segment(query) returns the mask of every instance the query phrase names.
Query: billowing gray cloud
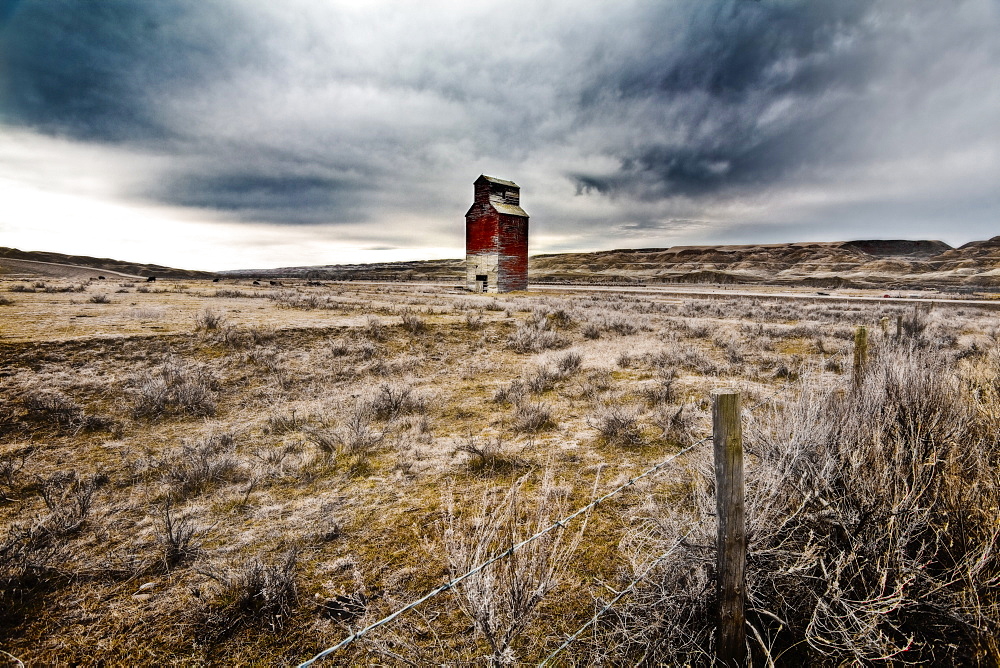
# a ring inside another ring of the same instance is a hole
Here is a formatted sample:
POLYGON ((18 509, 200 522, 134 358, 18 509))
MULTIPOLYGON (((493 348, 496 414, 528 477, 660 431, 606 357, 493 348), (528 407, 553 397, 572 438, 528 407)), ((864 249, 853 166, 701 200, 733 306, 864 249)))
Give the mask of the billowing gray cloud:
POLYGON ((352 239, 368 224, 371 248, 396 235, 400 245, 461 246, 461 220, 475 176, 484 171, 520 181, 540 250, 760 239, 771 234, 833 238, 858 230, 882 237, 941 236, 956 241, 985 236, 997 218, 1000 175, 1000 10, 994 0, 941 3, 928 0, 742 0, 605 3, 558 2, 292 3, 174 0, 160 2, 51 0, 4 5, 0 18, 0 125, 129 152, 130 177, 117 192, 122 199, 207 211, 223 219, 258 224, 351 226, 352 239), (150 156, 145 170, 132 170, 137 154, 150 156), (930 232, 950 220, 949 234, 930 232))

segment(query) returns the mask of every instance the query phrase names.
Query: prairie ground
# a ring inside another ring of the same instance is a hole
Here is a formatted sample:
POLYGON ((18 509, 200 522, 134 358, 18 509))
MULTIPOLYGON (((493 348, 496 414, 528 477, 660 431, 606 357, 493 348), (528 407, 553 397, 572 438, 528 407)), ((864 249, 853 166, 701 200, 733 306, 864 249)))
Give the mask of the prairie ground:
MULTIPOLYGON (((0 281, 0 655, 30 664, 292 664, 310 657, 711 434, 709 392, 725 386, 740 390, 747 424, 750 644, 755 660, 783 665, 912 660, 988 665, 997 660, 999 567, 993 547, 1000 524, 997 444, 1000 336, 994 312, 965 304, 916 309, 899 305, 547 290, 503 295, 473 295, 443 286, 289 282, 268 286, 200 281, 65 281, 0 281), (852 372, 853 336, 858 324, 870 331, 870 362, 858 377, 852 372)), ((330 664, 530 664, 545 658, 622 591, 626 595, 556 657, 557 665, 711 662, 715 488, 710 445, 702 443, 589 512, 325 659, 330 664)))

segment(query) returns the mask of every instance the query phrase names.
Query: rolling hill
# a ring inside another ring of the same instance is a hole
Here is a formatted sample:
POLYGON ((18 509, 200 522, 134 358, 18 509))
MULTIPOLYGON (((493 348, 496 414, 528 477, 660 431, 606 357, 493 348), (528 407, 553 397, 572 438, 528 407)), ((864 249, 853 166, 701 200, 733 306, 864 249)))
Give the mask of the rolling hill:
POLYGON ((0 247, 0 275, 78 278, 84 279, 104 274, 112 275, 123 278, 143 278, 151 276, 167 278, 211 278, 216 275, 210 272, 179 269, 152 264, 145 264, 121 261, 108 258, 100 258, 39 251, 22 251, 14 248, 0 247))

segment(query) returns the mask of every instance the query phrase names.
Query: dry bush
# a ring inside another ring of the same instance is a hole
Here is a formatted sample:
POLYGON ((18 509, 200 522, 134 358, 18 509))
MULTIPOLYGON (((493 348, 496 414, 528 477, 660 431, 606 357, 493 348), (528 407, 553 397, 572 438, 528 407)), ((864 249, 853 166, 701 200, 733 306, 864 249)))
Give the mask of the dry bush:
POLYGON ((587 322, 581 330, 581 333, 585 339, 592 340, 600 339, 601 329, 597 324, 587 322))
POLYGON ((494 393, 493 401, 497 403, 518 404, 526 395, 528 390, 524 382, 520 379, 516 379, 507 384, 502 386, 494 393))
POLYGON ((170 413, 179 413, 198 416, 215 415, 219 382, 211 371, 205 367, 188 364, 177 358, 170 358, 160 368, 135 375, 127 385, 125 395, 131 406, 132 416, 154 419, 170 413))
POLYGON ((243 348, 253 348, 273 341, 277 335, 276 329, 271 325, 237 325, 223 320, 214 331, 213 329, 210 334, 206 333, 208 340, 217 344, 236 349, 243 348))
POLYGON ((531 353, 551 349, 565 348, 570 342, 568 338, 551 329, 549 321, 544 317, 537 318, 530 318, 522 323, 518 327, 507 339, 507 348, 519 353, 531 353))
POLYGON ((585 377, 581 383, 581 395, 591 401, 597 400, 602 395, 611 389, 613 385, 613 377, 609 371, 602 369, 595 369, 586 373, 585 377))
POLYGON ((15 300, 9 298, 4 296, 0 296, 0 306, 10 306, 16 304, 15 300))
POLYGON ((478 312, 470 312, 465 314, 465 327, 470 330, 477 330, 483 327, 485 320, 482 314, 478 312))
POLYGON ((634 334, 638 331, 638 327, 628 320, 622 317, 612 317, 604 322, 604 330, 625 336, 634 334))
POLYGON ((487 436, 478 437, 470 433, 459 443, 454 452, 470 455, 466 465, 472 473, 489 474, 506 473, 525 465, 512 450, 501 433, 493 437, 487 436))
POLYGON ((677 392, 676 387, 677 374, 675 369, 662 367, 658 369, 656 382, 643 388, 641 394, 651 406, 655 406, 670 403, 676 399, 677 392))
POLYGON ((569 351, 556 358, 556 367, 562 376, 566 377, 576 372, 581 368, 582 362, 582 357, 580 353, 576 351, 569 351))
POLYGON ((241 298, 250 296, 244 291, 233 289, 216 289, 212 295, 213 297, 220 298, 241 298))
POLYGON ((424 411, 426 407, 426 402, 425 398, 415 393, 411 385, 387 383, 381 383, 367 401, 367 409, 376 419, 385 420, 393 420, 400 416, 424 411))
POLYGON ((87 301, 94 304, 107 304, 112 303, 108 295, 103 293, 98 293, 90 296, 87 301))
POLYGON ((640 445, 644 441, 637 408, 624 406, 619 404, 611 404, 599 410, 596 416, 592 419, 588 419, 588 424, 597 431, 599 435, 605 442, 620 445, 640 445))
POLYGON ((661 438, 668 443, 685 444, 693 440, 696 432, 699 427, 699 420, 692 408, 687 405, 673 406, 661 404, 659 411, 655 414, 654 422, 661 430, 661 438))
POLYGON ((200 572, 222 584, 221 590, 199 615, 199 635, 206 641, 217 642, 248 626, 263 625, 273 631, 282 629, 300 602, 295 575, 298 554, 293 550, 285 553, 276 564, 268 564, 258 557, 254 557, 234 567, 206 569, 200 572))
POLYGON ((36 418, 49 418, 59 425, 68 426, 79 422, 83 416, 84 410, 77 403, 63 393, 57 390, 44 388, 28 388, 20 399, 30 415, 36 418))
POLYGON ((206 490, 213 485, 238 480, 239 462, 235 455, 235 440, 230 432, 211 435, 194 443, 184 443, 179 451, 168 457, 162 463, 163 478, 170 488, 172 496, 183 499, 206 490))
POLYGON ((387 336, 386 327, 378 316, 369 315, 366 320, 366 324, 362 331, 369 339, 376 341, 384 341, 387 336))
MULTIPOLYGON (((532 623, 538 606, 553 588, 558 585, 579 542, 581 533, 571 534, 565 529, 559 528, 524 546, 466 579, 455 588, 459 606, 472 622, 477 632, 486 642, 489 653, 485 658, 491 667, 518 663, 517 639, 532 623)), ((524 476, 495 504, 484 498, 477 512, 464 522, 457 513, 453 499, 448 500, 444 544, 452 577, 463 574, 552 523, 566 512, 565 491, 556 487, 549 472, 541 480, 531 508, 526 491, 529 476, 524 476)))
POLYGON ((20 490, 22 486, 22 479, 28 460, 36 450, 31 446, 18 446, 14 445, 0 453, 0 501, 7 502, 13 502, 13 498, 20 490))
POLYGON ((524 386, 531 392, 537 394, 543 393, 553 388, 556 382, 562 378, 562 374, 548 365, 536 367, 524 377, 524 386))
POLYGON ((352 456, 363 459, 383 443, 388 435, 387 431, 374 428, 373 423, 376 418, 370 405, 364 401, 359 401, 336 429, 330 430, 314 428, 303 429, 307 434, 310 441, 317 445, 323 455, 327 457, 342 455, 352 456))
POLYGON ((196 529, 187 517, 177 518, 172 514, 169 499, 164 505, 162 520, 162 529, 158 539, 163 551, 162 560, 164 572, 168 572, 195 556, 199 551, 199 544, 197 540, 196 529))
POLYGON ((210 308, 206 308, 195 317, 195 327, 196 331, 202 331, 206 332, 218 330, 224 326, 226 322, 226 317, 224 313, 217 312, 210 308))
POLYGON ((555 421, 551 406, 543 402, 524 402, 515 406, 511 426, 515 431, 532 433, 555 427, 555 421))
MULTIPOLYGON (((574 665, 632 665, 715 666, 712 643, 716 622, 714 613, 715 583, 713 572, 714 560, 714 526, 696 523, 691 517, 676 511, 666 514, 662 504, 651 504, 631 513, 628 521, 633 527, 619 548, 630 556, 629 563, 621 572, 611 591, 621 591, 635 579, 642 577, 628 596, 617 604, 612 613, 605 615, 592 634, 585 635, 562 656, 574 665), (659 560, 667 552, 669 557, 659 560)), ((685 506, 708 505, 711 501, 702 485, 690 489, 685 506)), ((603 606, 612 594, 598 595, 594 605, 603 606)))
POLYGON ((411 334, 419 334, 425 331, 427 327, 426 322, 418 316, 410 312, 407 312, 402 315, 401 324, 402 328, 411 334))
POLYGON ((66 474, 56 474, 41 482, 39 492, 49 513, 43 524, 45 530, 56 536, 66 536, 79 530, 86 520, 91 510, 93 497, 98 481, 94 478, 80 478, 74 470, 66 474))

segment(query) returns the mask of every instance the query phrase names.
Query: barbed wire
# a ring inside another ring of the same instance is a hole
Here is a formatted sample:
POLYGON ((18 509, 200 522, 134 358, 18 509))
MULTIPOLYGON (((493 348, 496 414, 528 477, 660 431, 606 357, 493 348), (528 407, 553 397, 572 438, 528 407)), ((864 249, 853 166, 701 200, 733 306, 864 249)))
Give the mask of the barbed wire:
POLYGON ((305 662, 299 664, 298 668, 309 668, 317 661, 343 648, 372 630, 394 620, 404 613, 420 605, 426 601, 448 590, 500 560, 511 556, 514 552, 558 528, 565 528, 565 525, 638 481, 659 471, 679 457, 712 438, 708 436, 684 448, 670 457, 629 480, 613 490, 583 506, 567 516, 553 523, 478 565, 465 573, 438 587, 405 606, 352 634, 336 645, 324 650, 305 662))
POLYGON ((598 621, 601 616, 607 612, 639 583, 644 580, 654 568, 676 552, 686 538, 697 528, 703 524, 705 520, 700 520, 678 539, 670 549, 652 561, 647 568, 624 589, 619 592, 605 607, 596 613, 582 626, 572 634, 557 648, 538 665, 539 668, 545 666, 561 652, 578 639, 585 630, 598 621))

